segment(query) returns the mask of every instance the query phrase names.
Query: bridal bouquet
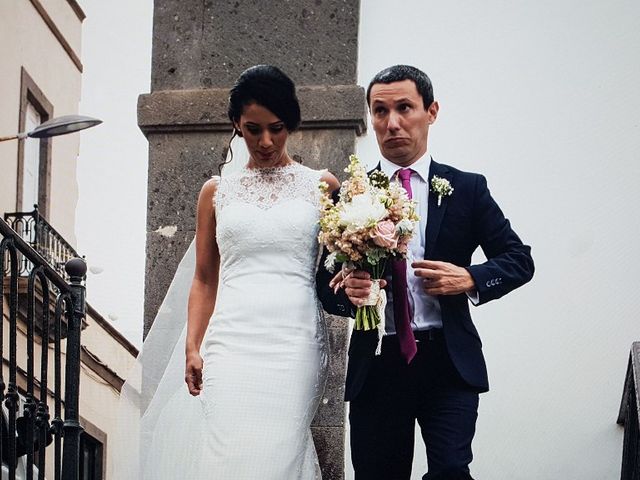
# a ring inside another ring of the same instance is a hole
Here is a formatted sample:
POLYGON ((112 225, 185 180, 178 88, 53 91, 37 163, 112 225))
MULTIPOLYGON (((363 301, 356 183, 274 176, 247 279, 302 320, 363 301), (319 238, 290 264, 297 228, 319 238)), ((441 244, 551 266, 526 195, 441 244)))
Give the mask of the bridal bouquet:
POLYGON ((418 221, 415 203, 409 199, 405 190, 398 182, 390 182, 388 177, 381 171, 375 171, 368 176, 364 167, 356 156, 351 154, 349 166, 344 170, 349 174, 349 178, 342 183, 339 194, 339 201, 334 205, 328 191, 328 185, 322 181, 320 187, 323 192, 321 207, 319 241, 330 252, 325 263, 327 269, 333 273, 336 264, 342 264, 343 276, 356 269, 368 271, 374 283, 370 297, 357 310, 354 328, 358 330, 368 330, 378 328, 380 337, 384 334, 384 307, 386 303, 385 291, 379 286, 388 258, 405 258, 409 241, 413 235, 418 221))

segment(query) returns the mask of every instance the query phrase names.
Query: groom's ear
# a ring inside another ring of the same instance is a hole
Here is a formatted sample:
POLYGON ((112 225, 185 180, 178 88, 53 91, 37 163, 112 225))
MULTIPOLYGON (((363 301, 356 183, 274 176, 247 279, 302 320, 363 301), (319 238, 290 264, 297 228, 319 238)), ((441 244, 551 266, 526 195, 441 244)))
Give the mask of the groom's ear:
POLYGON ((437 101, 433 101, 427 110, 428 118, 428 124, 430 125, 434 123, 437 118, 438 113, 439 109, 439 105, 437 101))

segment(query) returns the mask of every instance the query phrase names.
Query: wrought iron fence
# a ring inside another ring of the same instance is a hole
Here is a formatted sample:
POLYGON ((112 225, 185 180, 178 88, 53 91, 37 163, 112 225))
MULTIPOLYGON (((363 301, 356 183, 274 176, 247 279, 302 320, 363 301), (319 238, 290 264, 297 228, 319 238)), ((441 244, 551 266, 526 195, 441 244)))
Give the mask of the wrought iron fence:
POLYGON ((632 344, 626 376, 622 400, 617 423, 624 426, 624 434, 622 463, 621 480, 640 480, 640 424, 639 420, 640 416, 640 342, 636 342, 632 344))
MULTIPOLYGON (((65 270, 66 261, 80 257, 75 250, 40 214, 37 205, 34 205, 34 210, 30 212, 19 212, 5 213, 4 219, 14 231, 40 255, 48 264, 54 268, 59 275, 68 280, 65 270)), ((29 274, 30 262, 28 258, 18 254, 18 260, 19 264, 18 275, 25 276, 29 274)))
MULTIPOLYGON (((85 291, 82 281, 86 273, 86 264, 79 258, 67 260, 65 265, 67 281, 59 272, 59 263, 71 249, 47 258, 25 241, 25 230, 14 231, 7 222, 0 220, 0 262, 1 268, 0 296, 0 353, 3 363, 0 379, 0 403, 2 407, 2 434, 0 438, 0 449, 2 453, 2 478, 13 480, 19 475, 28 480, 44 480, 47 464, 53 472, 54 480, 77 480, 79 475, 79 446, 81 431, 78 408, 80 371, 80 334, 86 306, 85 291), (62 390, 62 339, 66 336, 65 388, 62 390), (53 459, 47 457, 47 445, 53 443, 53 459), (18 362, 19 356, 26 359, 26 367, 18 362), (5 336, 8 347, 8 357, 4 350, 5 336), (19 347, 25 343, 17 339, 26 337, 26 347, 19 347), (39 365, 35 365, 37 353, 39 357, 39 365), (55 263, 50 264, 48 258, 54 258, 55 263), (50 404, 54 406, 51 420, 50 404), (17 382, 20 374, 22 386, 17 382), (8 316, 4 310, 8 304, 8 316)), ((49 240, 41 241, 48 235, 59 236, 56 231, 40 218, 36 210, 34 216, 34 245, 46 245, 49 240)))

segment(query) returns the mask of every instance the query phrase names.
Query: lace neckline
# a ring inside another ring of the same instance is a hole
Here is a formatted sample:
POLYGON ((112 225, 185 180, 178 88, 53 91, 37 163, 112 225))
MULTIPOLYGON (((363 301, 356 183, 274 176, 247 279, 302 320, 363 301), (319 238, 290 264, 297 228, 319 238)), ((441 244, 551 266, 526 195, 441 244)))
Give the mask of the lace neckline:
POLYGON ((301 165, 295 161, 284 165, 271 167, 257 167, 251 168, 245 165, 243 169, 243 173, 258 176, 263 176, 280 175, 288 172, 295 169, 301 165))
POLYGON ((254 168, 243 167, 243 169, 227 177, 223 177, 217 190, 215 204, 217 209, 220 213, 225 206, 233 202, 255 205, 263 209, 269 209, 274 205, 286 200, 299 199, 307 202, 315 206, 319 206, 320 192, 318 188, 321 172, 311 169, 296 162, 274 167, 254 168))

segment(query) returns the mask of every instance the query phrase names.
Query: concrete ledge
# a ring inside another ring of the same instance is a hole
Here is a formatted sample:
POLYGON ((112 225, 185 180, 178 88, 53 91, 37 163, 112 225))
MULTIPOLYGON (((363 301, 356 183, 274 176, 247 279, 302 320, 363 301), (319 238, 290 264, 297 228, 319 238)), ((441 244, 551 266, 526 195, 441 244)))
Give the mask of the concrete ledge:
MULTIPOLYGON (((138 124, 145 135, 153 133, 208 131, 209 132, 231 132, 231 126, 227 116, 228 89, 213 88, 197 90, 166 90, 140 95, 138 102, 138 124)), ((297 91, 303 118, 301 129, 353 129, 358 136, 366 132, 366 105, 364 88, 356 85, 339 85, 337 86, 300 86, 297 91)))

